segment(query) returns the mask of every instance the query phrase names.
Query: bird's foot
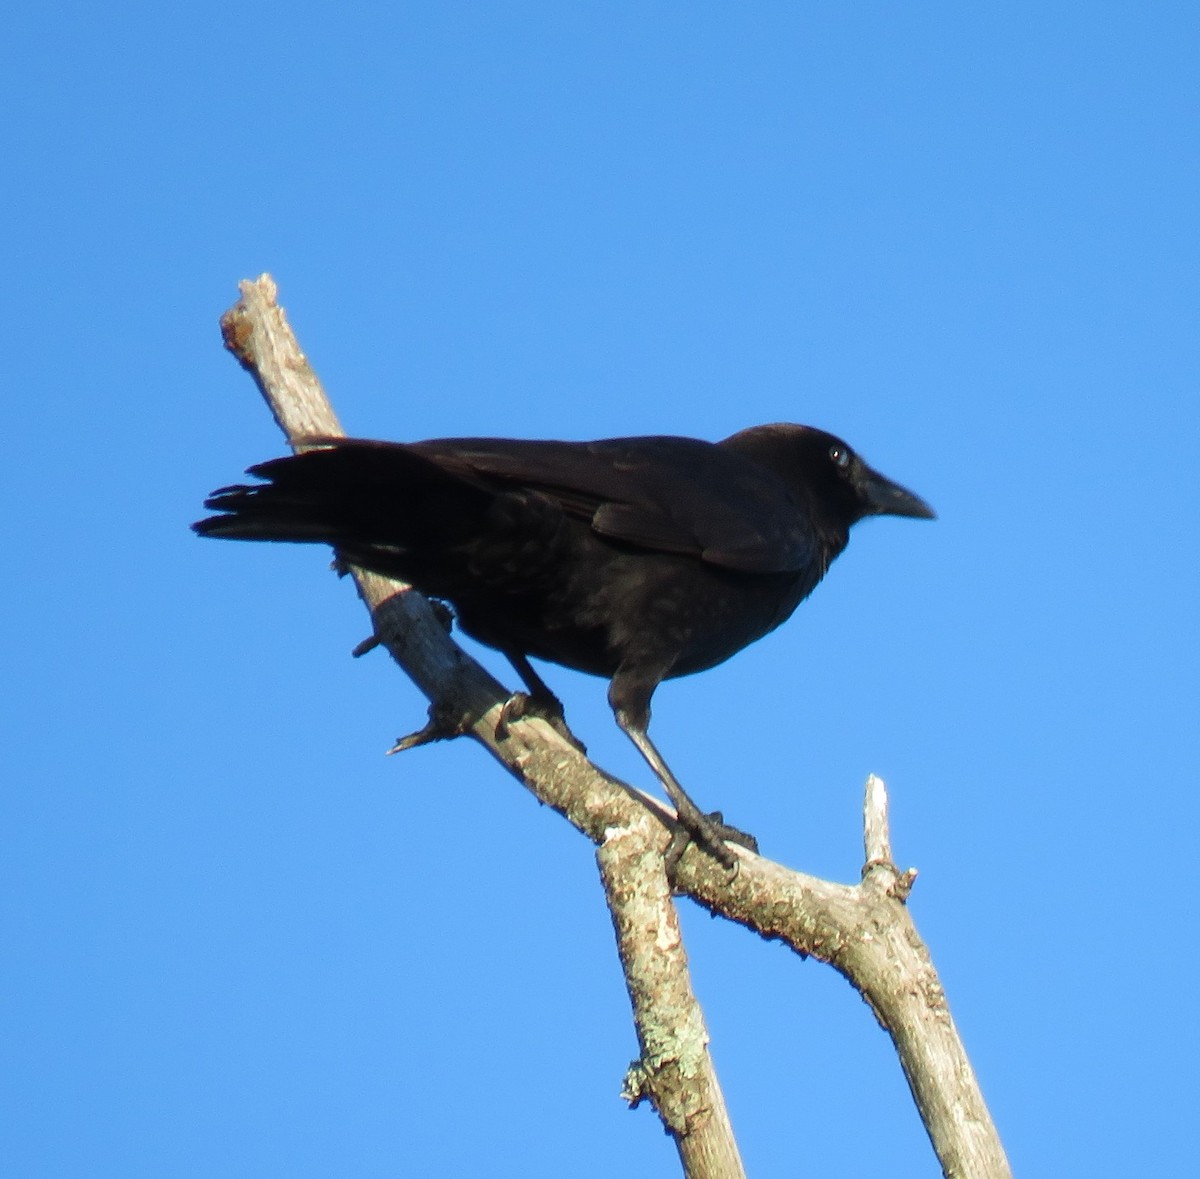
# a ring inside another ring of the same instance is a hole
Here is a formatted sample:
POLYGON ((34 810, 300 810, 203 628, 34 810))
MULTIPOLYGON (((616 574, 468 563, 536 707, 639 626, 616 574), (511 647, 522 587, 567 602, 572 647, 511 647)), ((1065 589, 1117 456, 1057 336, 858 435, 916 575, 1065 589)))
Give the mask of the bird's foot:
POLYGON ((545 721, 578 751, 586 757, 586 747, 572 733, 566 723, 562 704, 554 694, 532 694, 517 691, 505 703, 496 727, 496 738, 503 741, 509 734, 509 727, 513 722, 526 717, 536 717, 545 721))
POLYGON ((451 705, 434 702, 430 706, 428 712, 429 719, 423 728, 400 739, 386 752, 390 755, 442 740, 448 740, 465 734, 470 726, 470 718, 460 710, 451 705))
POLYGON ((665 855, 668 878, 673 880, 676 867, 689 845, 693 843, 727 869, 736 870, 737 858, 727 845, 731 843, 757 853, 758 841, 753 835, 725 823, 722 812, 703 813, 697 809, 683 808, 678 815, 679 825, 674 830, 665 855))

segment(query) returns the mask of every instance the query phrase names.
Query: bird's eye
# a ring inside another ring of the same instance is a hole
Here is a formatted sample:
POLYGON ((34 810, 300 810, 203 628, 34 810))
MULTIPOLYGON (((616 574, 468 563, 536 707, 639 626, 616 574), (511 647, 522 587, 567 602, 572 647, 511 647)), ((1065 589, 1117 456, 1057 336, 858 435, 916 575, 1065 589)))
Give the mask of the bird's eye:
POLYGON ((832 445, 829 451, 829 457, 837 467, 844 469, 850 464, 850 453, 847 447, 839 445, 832 445))

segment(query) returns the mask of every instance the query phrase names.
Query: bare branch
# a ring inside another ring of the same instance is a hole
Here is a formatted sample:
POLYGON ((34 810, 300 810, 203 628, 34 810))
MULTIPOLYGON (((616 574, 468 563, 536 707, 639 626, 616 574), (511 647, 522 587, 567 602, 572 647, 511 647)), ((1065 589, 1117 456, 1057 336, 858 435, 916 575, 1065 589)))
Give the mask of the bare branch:
POLYGON ((691 986, 679 922, 665 870, 661 845, 645 813, 632 827, 610 829, 597 855, 639 1036, 641 1055, 627 1073, 624 1094, 633 1106, 648 1097, 677 1144, 686 1175, 716 1179, 744 1179, 744 1171, 709 1052, 704 1018, 691 986))
MULTIPOLYGON (((607 890, 619 900, 613 911, 635 1009, 643 1057, 634 1090, 650 1095, 677 1141, 689 1175, 711 1179, 742 1174, 708 1056, 702 1020, 688 989, 668 1001, 685 1013, 673 1037, 641 965, 649 947, 678 956, 661 981, 668 995, 687 983, 682 948, 668 932, 664 950, 659 950, 659 933, 670 928, 658 898, 662 859, 675 818, 670 808, 603 773, 546 722, 532 715, 496 729, 508 691, 453 642, 425 598, 400 583, 352 568, 361 595, 371 612, 377 637, 431 701, 430 724, 399 743, 399 748, 460 733, 472 736, 543 802, 558 811, 596 844, 607 890), (652 894, 636 901, 651 906, 643 920, 635 918, 623 900, 639 878, 652 894), (675 1099, 662 1061, 687 1068, 690 1085, 675 1099), (639 929, 654 936, 639 949, 633 935, 639 929), (714 1135, 700 1150, 691 1139, 706 1132, 714 1135)), ((710 857, 690 847, 676 867, 675 888, 710 910, 834 966, 859 990, 891 1037, 945 1175, 957 1179, 1007 1179, 1011 1173, 929 957, 904 903, 916 875, 892 864, 884 784, 872 777, 864 813, 865 862, 862 883, 852 886, 819 880, 735 847, 739 870, 731 875, 710 857)), ((343 432, 276 302, 275 284, 264 276, 241 284, 242 299, 221 319, 225 342, 258 385, 293 449, 302 449, 307 436, 343 432)))
POLYGON ((879 777, 873 774, 868 777, 864 802, 864 841, 865 861, 867 865, 892 863, 892 856, 888 812, 888 799, 885 785, 879 777))

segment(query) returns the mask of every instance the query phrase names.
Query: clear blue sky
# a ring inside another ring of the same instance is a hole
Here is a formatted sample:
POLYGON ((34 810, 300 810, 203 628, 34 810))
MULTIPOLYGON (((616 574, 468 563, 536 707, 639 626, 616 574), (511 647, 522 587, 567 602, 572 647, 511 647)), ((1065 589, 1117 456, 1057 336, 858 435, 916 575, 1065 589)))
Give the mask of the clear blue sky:
MULTIPOLYGON (((617 1092, 636 1047, 589 846, 465 742, 384 758, 389 742, 424 719, 422 699, 381 657, 349 659, 367 619, 320 551, 201 543, 186 530, 207 491, 281 449, 277 431, 216 330, 239 279, 268 269, 350 433, 404 439, 463 433, 574 437, 667 431, 716 439, 747 424, 787 419, 827 427, 939 508, 937 524, 872 520, 787 627, 722 668, 659 692, 653 732, 693 795, 758 834, 768 855, 834 879, 858 878, 860 787, 871 770, 891 785, 897 858, 922 870, 912 902, 1017 1171, 1025 1177, 1183 1174, 1195 1165, 1196 957, 1191 883, 1197 808, 1197 52, 1196 5, 615 3, 23 7, 8 14, 0 43, 5 411, 0 830, 0 1171, 9 1176, 657 1176, 674 1174, 673 1150, 649 1110, 625 1111, 617 1092)), ((937 1170, 885 1035, 838 976, 684 905, 686 934, 735 1125, 752 1175, 933 1176, 937 1170)), ((575 726, 603 765, 644 784, 647 774, 611 722, 599 681, 550 670, 575 726)))

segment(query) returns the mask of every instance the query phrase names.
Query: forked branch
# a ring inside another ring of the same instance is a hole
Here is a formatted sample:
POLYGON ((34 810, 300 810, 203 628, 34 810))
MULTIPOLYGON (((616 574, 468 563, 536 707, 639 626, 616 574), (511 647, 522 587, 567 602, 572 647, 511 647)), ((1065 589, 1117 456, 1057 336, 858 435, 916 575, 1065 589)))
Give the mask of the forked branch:
MULTIPOLYGON (((509 692, 455 644, 434 609, 422 596, 395 582, 355 568, 352 573, 373 620, 376 635, 431 702, 429 725, 401 743, 402 747, 460 733, 475 738, 542 802, 554 808, 597 845, 601 874, 613 917, 643 1054, 626 1079, 629 1099, 649 1098, 678 1145, 685 1172, 692 1179, 736 1179, 743 1173, 707 1047, 702 1015, 692 993, 676 915, 662 864, 674 816, 668 807, 602 773, 546 721, 531 715, 497 728, 509 692)), ((849 886, 810 877, 737 847, 738 871, 732 876, 710 857, 691 847, 675 868, 674 888, 710 910, 834 966, 859 990, 891 1037, 945 1175, 957 1179, 1003 1179, 1011 1174, 931 961, 904 904, 916 873, 898 871, 892 861, 883 783, 869 780, 864 820, 865 862, 861 884, 849 886)), ((298 450, 311 435, 341 435, 341 428, 279 305, 274 282, 266 276, 241 284, 242 299, 221 318, 226 346, 255 380, 290 445, 298 450)))

